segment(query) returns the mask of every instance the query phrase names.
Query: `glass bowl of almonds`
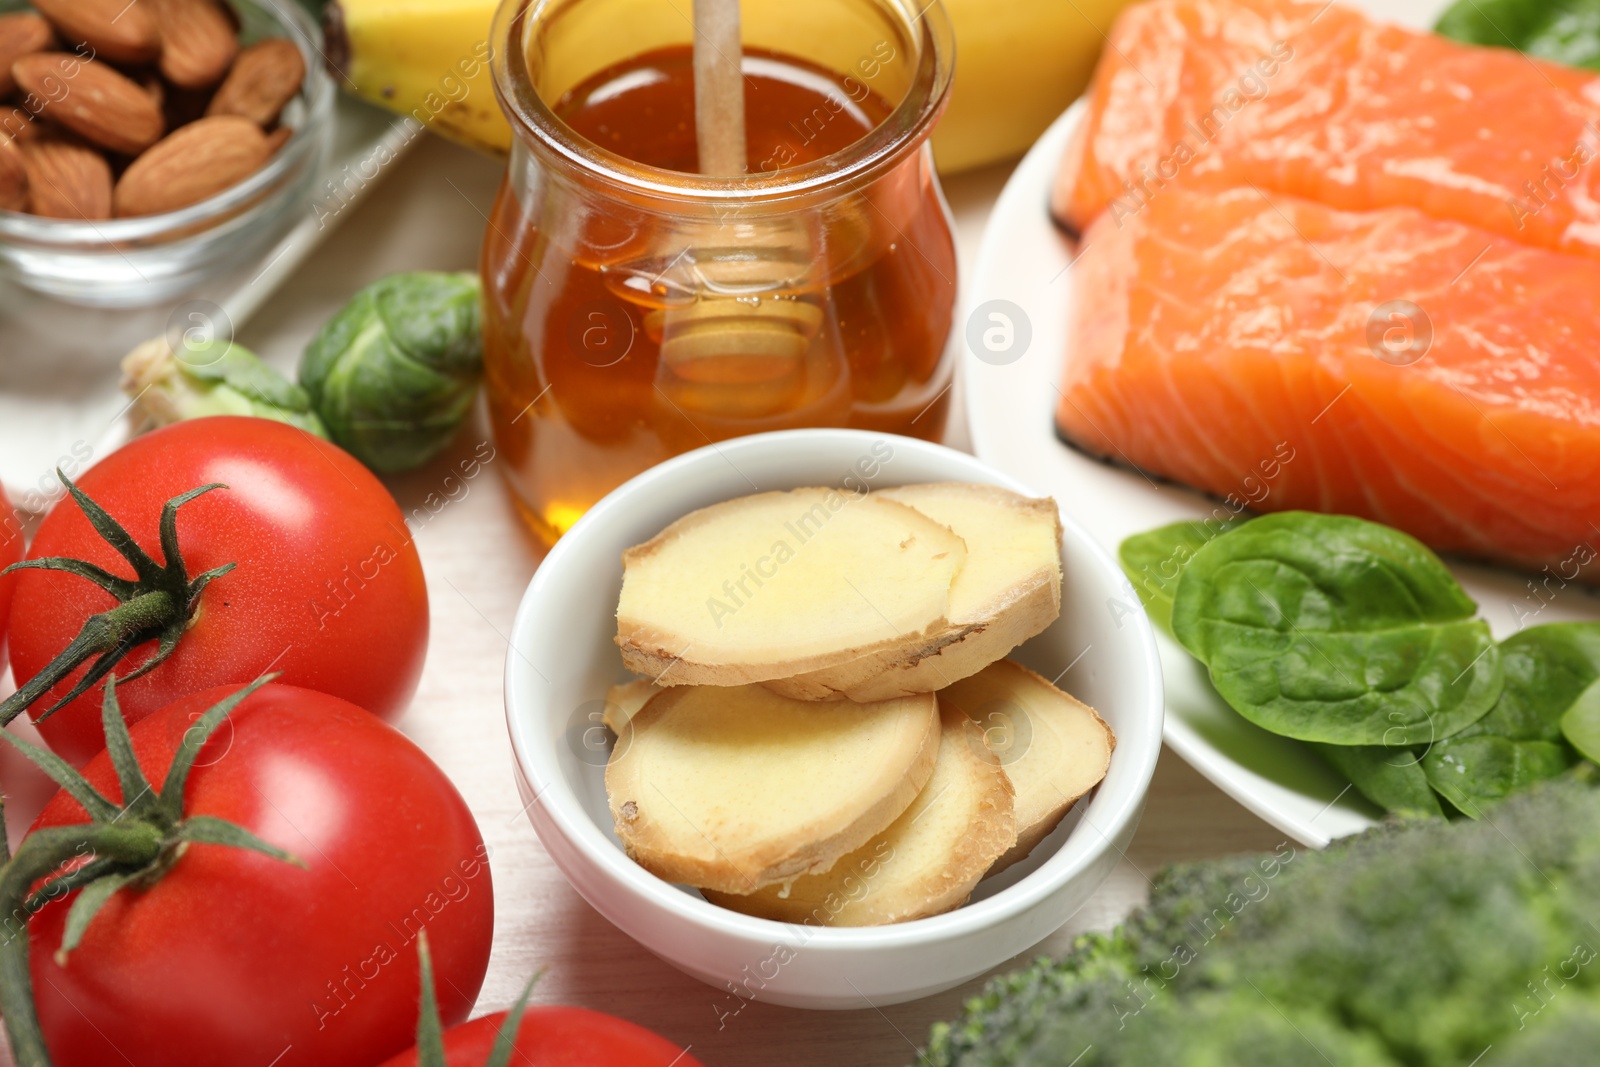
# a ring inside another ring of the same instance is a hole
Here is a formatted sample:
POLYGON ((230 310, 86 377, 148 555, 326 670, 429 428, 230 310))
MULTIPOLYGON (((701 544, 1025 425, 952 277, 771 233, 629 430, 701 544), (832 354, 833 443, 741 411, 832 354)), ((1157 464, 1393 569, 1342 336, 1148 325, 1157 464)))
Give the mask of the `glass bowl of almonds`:
POLYGON ((333 87, 324 67, 320 29, 294 0, 0 0, 0 275, 27 288, 84 306, 127 307, 159 303, 264 255, 308 211, 311 189, 327 155, 333 114, 333 87))

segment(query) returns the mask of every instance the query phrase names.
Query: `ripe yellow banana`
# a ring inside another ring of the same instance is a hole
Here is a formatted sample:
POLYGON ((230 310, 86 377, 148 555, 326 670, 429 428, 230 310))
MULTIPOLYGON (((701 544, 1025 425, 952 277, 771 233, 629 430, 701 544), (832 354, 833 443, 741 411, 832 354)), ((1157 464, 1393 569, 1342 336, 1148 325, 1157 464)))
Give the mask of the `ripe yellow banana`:
POLYGON ((932 138, 939 171, 949 174, 1021 155, 1086 87, 1115 16, 1130 0, 942 0, 953 24, 957 47, 956 72, 950 104, 932 138))
MULTIPOLYGON (((1113 17, 1129 0, 943 0, 955 29, 958 58, 951 103, 932 141, 941 171, 950 173, 1013 157, 1024 151, 1085 87, 1113 17)), ((413 116, 447 137, 493 154, 504 154, 510 145, 510 129, 495 100, 488 69, 489 28, 498 0, 332 0, 326 8, 330 55, 343 72, 346 89, 388 109, 413 116)))
POLYGON ((328 57, 339 70, 341 84, 348 91, 399 114, 411 116, 442 135, 489 154, 503 155, 509 151, 512 132, 495 98, 489 68, 489 32, 498 0, 333 0, 324 9, 328 57))

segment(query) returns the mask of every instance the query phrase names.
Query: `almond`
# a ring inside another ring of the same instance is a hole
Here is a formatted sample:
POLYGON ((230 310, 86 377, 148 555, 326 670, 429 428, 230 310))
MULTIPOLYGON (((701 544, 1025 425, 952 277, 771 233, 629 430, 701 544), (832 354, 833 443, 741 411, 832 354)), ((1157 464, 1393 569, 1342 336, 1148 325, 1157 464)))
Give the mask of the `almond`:
POLYGON ((100 153, 70 135, 50 130, 18 146, 26 170, 33 214, 64 219, 107 219, 111 217, 112 179, 110 166, 100 153))
POLYGON ((162 48, 159 66, 163 75, 175 85, 190 89, 214 86, 225 77, 240 49, 234 27, 226 12, 213 0, 139 0, 152 9, 160 33, 162 48))
POLYGON ((272 38, 258 43, 241 52, 208 108, 207 115, 237 115, 250 119, 265 128, 275 123, 284 107, 299 90, 306 73, 306 65, 299 48, 291 41, 281 38, 272 38))
POLYGON ((232 186, 257 170, 270 158, 267 137, 253 122, 235 115, 203 118, 172 133, 135 160, 123 174, 115 189, 115 206, 118 217, 142 216, 172 211, 204 200, 232 186))
POLYGON ((295 131, 292 127, 281 126, 267 135, 268 156, 275 156, 292 137, 295 131))
POLYGON ((100 59, 123 63, 143 63, 156 59, 161 50, 161 37, 147 3, 124 0, 33 0, 33 5, 55 28, 64 40, 88 45, 100 59))
POLYGON ((30 114, 20 108, 7 105, 0 105, 0 143, 15 141, 24 141, 38 134, 39 126, 30 114))
POLYGON ((42 115, 111 151, 130 155, 139 153, 159 140, 164 130, 163 114, 143 88, 105 64, 66 53, 37 53, 20 59, 12 66, 19 88, 29 95, 25 105, 36 114, 42 115))
POLYGON ((0 210, 11 211, 27 211, 29 203, 27 171, 19 149, 9 141, 0 142, 0 210))
POLYGON ((165 84, 159 76, 152 72, 146 72, 139 79, 138 83, 150 98, 158 110, 165 116, 167 93, 165 84))
POLYGON ((49 24, 41 17, 32 13, 19 13, 0 16, 0 96, 9 96, 17 87, 11 73, 12 64, 21 57, 33 53, 47 50, 54 45, 54 34, 49 24))

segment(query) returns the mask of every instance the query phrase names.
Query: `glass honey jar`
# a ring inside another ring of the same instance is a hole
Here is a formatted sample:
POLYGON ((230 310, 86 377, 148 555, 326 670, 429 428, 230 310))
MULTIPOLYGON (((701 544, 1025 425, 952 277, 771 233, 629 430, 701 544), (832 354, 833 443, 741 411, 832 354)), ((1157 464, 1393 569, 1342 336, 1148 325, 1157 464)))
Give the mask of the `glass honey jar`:
POLYGON ((634 474, 681 452, 748 433, 812 426, 860 427, 938 440, 947 421, 953 360, 950 338, 958 272, 950 219, 926 141, 948 97, 954 49, 948 19, 935 0, 742 0, 742 61, 747 152, 745 173, 724 177, 698 174, 690 0, 506 0, 495 21, 494 82, 515 134, 510 163, 489 223, 482 259, 488 397, 499 451, 519 505, 538 537, 552 543, 601 497, 634 474))

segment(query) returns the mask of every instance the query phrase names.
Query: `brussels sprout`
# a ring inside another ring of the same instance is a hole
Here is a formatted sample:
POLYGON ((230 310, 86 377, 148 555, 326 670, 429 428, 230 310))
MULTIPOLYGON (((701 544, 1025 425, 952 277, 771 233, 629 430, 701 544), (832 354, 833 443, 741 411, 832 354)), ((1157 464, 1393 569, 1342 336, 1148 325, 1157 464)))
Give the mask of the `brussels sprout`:
POLYGON ((122 388, 148 422, 156 426, 213 415, 244 415, 284 422, 323 438, 330 436, 313 408, 308 393, 262 362, 251 350, 234 342, 216 340, 186 345, 182 353, 176 353, 166 338, 156 338, 137 347, 122 360, 122 388))
POLYGON ((390 276, 363 289, 326 325, 307 348, 298 376, 334 440, 375 471, 397 472, 419 467, 444 449, 471 409, 482 372, 479 280, 474 274, 418 272, 390 276))

